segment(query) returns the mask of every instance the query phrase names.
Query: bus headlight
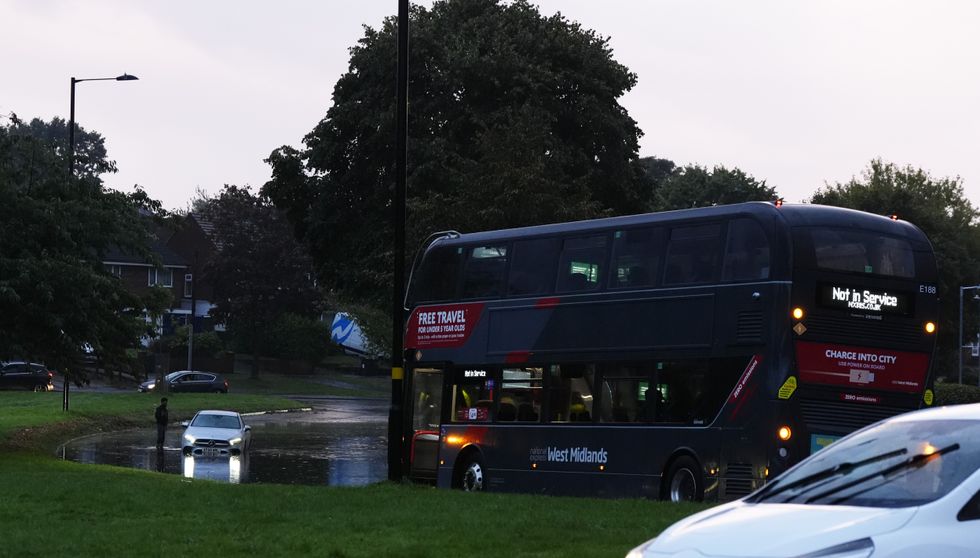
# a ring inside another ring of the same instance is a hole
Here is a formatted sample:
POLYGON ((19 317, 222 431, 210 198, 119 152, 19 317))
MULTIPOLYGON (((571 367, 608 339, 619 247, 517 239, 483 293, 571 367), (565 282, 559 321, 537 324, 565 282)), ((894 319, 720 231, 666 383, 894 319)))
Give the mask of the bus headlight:
POLYGON ((792 310, 792 317, 797 320, 802 320, 805 314, 804 310, 800 307, 797 307, 792 310))
POLYGON ((924 328, 926 332, 926 333, 931 334, 935 333, 936 329, 936 324, 930 321, 925 323, 924 328))
POLYGON ((792 431, 790 427, 786 425, 782 425, 777 431, 777 437, 782 441, 787 441, 791 439, 792 435, 792 431))

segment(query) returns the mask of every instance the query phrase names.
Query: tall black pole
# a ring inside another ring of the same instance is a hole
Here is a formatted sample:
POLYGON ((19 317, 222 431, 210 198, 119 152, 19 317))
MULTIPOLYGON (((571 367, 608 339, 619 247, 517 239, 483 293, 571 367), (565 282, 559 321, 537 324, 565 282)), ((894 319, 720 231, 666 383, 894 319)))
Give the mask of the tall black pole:
MULTIPOLYGON (((77 82, 76 78, 71 77, 70 86, 70 116, 68 124, 69 132, 69 149, 68 153, 69 169, 66 187, 66 190, 72 187, 74 170, 74 148, 75 140, 74 136, 75 118, 75 85, 77 82)), ((63 412, 69 412, 69 394, 70 390, 69 369, 64 369, 63 398, 63 412)))
POLYGON ((404 370, 403 333, 404 329, 405 253, 406 194, 407 172, 407 117, 409 22, 409 0, 399 0, 398 17, 397 63, 396 182, 393 202, 394 244, 394 269, 392 319, 391 376, 392 382, 388 440, 388 479, 397 481, 403 478, 404 454, 403 400, 404 370))
POLYGON ((74 163, 74 150, 75 104, 75 85, 77 81, 73 76, 71 79, 70 100, 70 117, 68 125, 69 131, 69 150, 68 154, 69 164, 69 172, 68 176, 69 186, 73 177, 74 163))

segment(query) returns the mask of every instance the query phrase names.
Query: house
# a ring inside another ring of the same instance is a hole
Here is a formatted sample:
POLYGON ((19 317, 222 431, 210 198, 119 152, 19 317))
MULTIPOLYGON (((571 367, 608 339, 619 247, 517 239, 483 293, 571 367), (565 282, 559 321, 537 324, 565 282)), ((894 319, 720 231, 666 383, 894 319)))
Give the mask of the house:
POLYGON ((141 256, 131 254, 117 248, 109 250, 103 258, 103 264, 109 273, 119 278, 129 291, 139 295, 145 294, 154 287, 166 289, 172 294, 171 306, 158 323, 159 334, 164 335, 172 333, 175 326, 184 323, 190 311, 184 308, 184 299, 191 293, 185 280, 188 264, 184 258, 166 246, 163 242, 156 238, 151 243, 150 249, 159 261, 158 265, 141 256))
POLYGON ((180 309, 193 319, 194 331, 222 330, 221 324, 214 324, 209 314, 213 306, 214 288, 203 271, 210 262, 217 249, 213 236, 214 228, 212 223, 200 214, 189 212, 182 220, 179 226, 169 232, 164 247, 182 258, 187 264, 184 276, 185 290, 180 302, 180 309))

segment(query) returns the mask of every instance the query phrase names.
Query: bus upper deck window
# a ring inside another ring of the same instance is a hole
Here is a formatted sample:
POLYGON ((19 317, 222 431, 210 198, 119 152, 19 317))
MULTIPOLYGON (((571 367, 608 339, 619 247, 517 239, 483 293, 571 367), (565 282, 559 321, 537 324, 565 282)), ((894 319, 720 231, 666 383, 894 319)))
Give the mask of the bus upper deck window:
POLYGON ((500 296, 503 292, 507 264, 508 250, 507 245, 497 245, 493 246, 481 246, 470 248, 463 272, 463 279, 462 298, 472 298, 500 296))
POLYGON ((752 219, 740 218, 732 221, 729 226, 728 243, 725 256, 723 279, 728 281, 768 279, 770 266, 770 250, 766 236, 760 225, 752 219))

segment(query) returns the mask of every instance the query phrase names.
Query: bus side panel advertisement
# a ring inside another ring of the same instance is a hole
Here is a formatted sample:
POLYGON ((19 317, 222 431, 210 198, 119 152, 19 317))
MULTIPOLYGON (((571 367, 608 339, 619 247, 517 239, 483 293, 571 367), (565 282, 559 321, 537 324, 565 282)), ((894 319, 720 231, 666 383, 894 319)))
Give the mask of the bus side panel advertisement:
POLYGON ((923 390, 929 362, 929 354, 883 349, 796 341, 797 359, 801 382, 836 385, 859 388, 919 393, 923 390))
POLYGON ((430 348, 451 348, 463 346, 474 330, 483 313, 484 303, 464 303, 422 307, 414 309, 408 321, 405 344, 407 348, 419 349, 430 348))

